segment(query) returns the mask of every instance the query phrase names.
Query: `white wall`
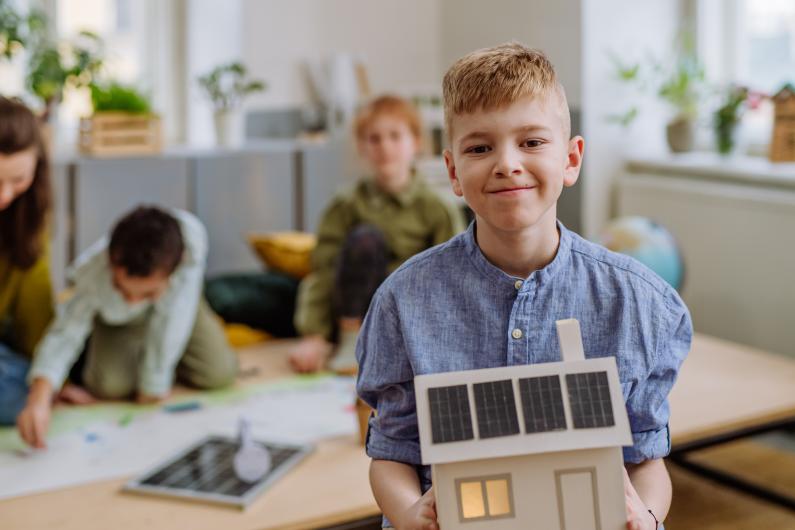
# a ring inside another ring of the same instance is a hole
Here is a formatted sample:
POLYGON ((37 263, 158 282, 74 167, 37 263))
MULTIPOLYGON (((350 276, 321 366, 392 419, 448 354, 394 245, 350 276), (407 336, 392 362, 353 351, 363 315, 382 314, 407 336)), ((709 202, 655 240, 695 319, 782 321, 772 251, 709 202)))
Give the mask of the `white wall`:
POLYGON ((541 0, 493 0, 485 3, 474 0, 441 0, 441 47, 442 73, 460 56, 479 48, 492 46, 516 39, 526 45, 543 49, 555 66, 560 79, 566 89, 570 105, 580 107, 582 76, 581 13, 581 0, 558 0, 553 2, 541 0))
POLYGON ((212 106, 199 89, 196 79, 220 64, 241 59, 243 42, 240 29, 243 24, 243 12, 241 0, 187 0, 185 8, 185 61, 184 68, 186 112, 186 141, 193 145, 210 145, 214 143, 214 130, 212 118, 212 106))
POLYGON ((627 103, 630 89, 619 84, 610 74, 615 70, 608 53, 613 52, 626 61, 644 59, 649 51, 659 58, 670 55, 680 15, 679 2, 638 2, 634 0, 582 0, 582 93, 583 127, 585 140, 584 177, 580 183, 584 199, 584 236, 592 237, 596 236, 613 213, 615 182, 622 172, 624 161, 628 153, 665 151, 665 136, 666 111, 656 99, 644 100, 639 118, 628 130, 607 121, 609 115, 622 113, 628 109, 627 103))
POLYGON ((242 21, 243 58, 254 76, 263 78, 269 85, 267 92, 250 98, 247 107, 270 107, 300 105, 311 99, 304 67, 307 61, 323 59, 337 52, 351 53, 361 58, 368 69, 370 83, 374 92, 391 91, 401 92, 404 88, 440 84, 440 47, 439 28, 440 0, 405 0, 398 2, 363 0, 242 0, 242 21))

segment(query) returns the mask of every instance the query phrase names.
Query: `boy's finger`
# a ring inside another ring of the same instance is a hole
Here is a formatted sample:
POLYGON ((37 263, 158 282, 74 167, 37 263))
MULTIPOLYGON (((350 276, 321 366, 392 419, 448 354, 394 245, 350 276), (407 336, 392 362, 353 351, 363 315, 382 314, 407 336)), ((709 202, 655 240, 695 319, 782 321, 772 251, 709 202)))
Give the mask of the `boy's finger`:
POLYGON ((23 413, 18 420, 18 428, 20 436, 23 440, 23 441, 29 445, 33 445, 33 441, 29 424, 27 418, 23 413))
POLYGON ((36 418, 33 422, 33 427, 34 447, 41 448, 45 447, 46 419, 41 418, 36 418))

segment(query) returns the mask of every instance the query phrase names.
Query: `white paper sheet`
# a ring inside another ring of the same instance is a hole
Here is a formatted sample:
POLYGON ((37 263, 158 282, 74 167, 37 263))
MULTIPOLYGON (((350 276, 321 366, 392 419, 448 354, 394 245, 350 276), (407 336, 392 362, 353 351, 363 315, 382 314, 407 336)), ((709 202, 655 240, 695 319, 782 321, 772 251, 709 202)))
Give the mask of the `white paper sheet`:
POLYGON ((8 429, 0 431, 0 499, 137 474, 145 471, 181 449, 210 434, 235 435, 239 419, 242 414, 251 421, 254 439, 291 443, 310 443, 326 437, 354 434, 358 429, 354 405, 355 395, 353 378, 329 377, 295 379, 234 390, 198 395, 185 400, 202 402, 201 409, 182 412, 167 412, 161 408, 136 408, 129 405, 101 405, 97 407, 72 407, 56 409, 53 419, 53 428, 46 450, 26 449, 15 433, 8 429))

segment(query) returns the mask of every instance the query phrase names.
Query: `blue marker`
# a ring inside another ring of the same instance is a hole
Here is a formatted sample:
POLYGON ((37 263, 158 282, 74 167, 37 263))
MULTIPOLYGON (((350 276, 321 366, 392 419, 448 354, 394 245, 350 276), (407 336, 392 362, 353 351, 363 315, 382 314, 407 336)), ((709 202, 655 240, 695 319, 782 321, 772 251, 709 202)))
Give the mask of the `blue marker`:
POLYGON ((191 401, 164 405, 163 410, 170 413, 177 413, 190 411, 200 409, 202 406, 200 402, 195 400, 191 401))

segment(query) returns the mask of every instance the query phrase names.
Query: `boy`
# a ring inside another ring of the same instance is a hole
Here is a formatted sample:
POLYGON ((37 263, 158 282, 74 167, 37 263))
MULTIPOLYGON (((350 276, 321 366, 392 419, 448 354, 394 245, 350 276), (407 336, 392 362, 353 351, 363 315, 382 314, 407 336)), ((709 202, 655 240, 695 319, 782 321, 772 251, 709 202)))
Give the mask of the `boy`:
POLYGON ((118 399, 135 396, 139 403, 155 402, 168 396, 175 374, 187 383, 200 388, 215 388, 231 383, 237 371, 236 357, 226 342, 222 328, 202 298, 202 286, 207 250, 207 234, 200 221, 187 212, 174 210, 169 213, 156 208, 140 207, 123 217, 114 228, 109 240, 101 239, 80 256, 73 266, 74 293, 37 348, 28 377, 30 385, 27 404, 16 420, 21 437, 33 447, 44 447, 53 394, 60 388, 90 335, 82 379, 90 395, 80 397, 83 402, 94 398, 118 399))
POLYGON ((583 240, 556 221, 556 202, 563 188, 577 182, 584 145, 582 137, 571 138, 566 97, 546 56, 514 43, 471 53, 455 63, 445 75, 443 86, 446 123, 451 148, 444 155, 452 188, 475 212, 475 221, 464 234, 412 258, 387 279, 376 294, 362 328, 357 350, 360 367, 357 389, 362 399, 379 412, 370 421, 367 450, 373 460, 370 475, 373 492, 386 518, 397 528, 437 528, 429 468, 421 466, 413 380, 416 374, 559 361, 555 321, 573 317, 580 321, 586 357, 616 356, 635 445, 624 448, 627 528, 652 529, 665 517, 671 501, 671 484, 662 460, 669 450, 667 396, 690 345, 692 327, 688 311, 674 290, 638 262, 583 240))
POLYGON ((332 368, 342 371, 356 371, 354 346, 357 334, 374 292, 386 276, 408 258, 432 246, 443 242, 464 229, 462 215, 439 198, 413 169, 421 138, 421 123, 416 111, 410 103, 398 97, 387 95, 376 98, 358 112, 354 126, 359 154, 369 167, 373 178, 361 179, 352 192, 336 197, 327 208, 319 225, 318 244, 312 255, 312 272, 300 285, 295 318, 296 328, 304 338, 290 357, 295 370, 306 372, 318 370, 332 351, 332 340, 339 344, 332 368))

